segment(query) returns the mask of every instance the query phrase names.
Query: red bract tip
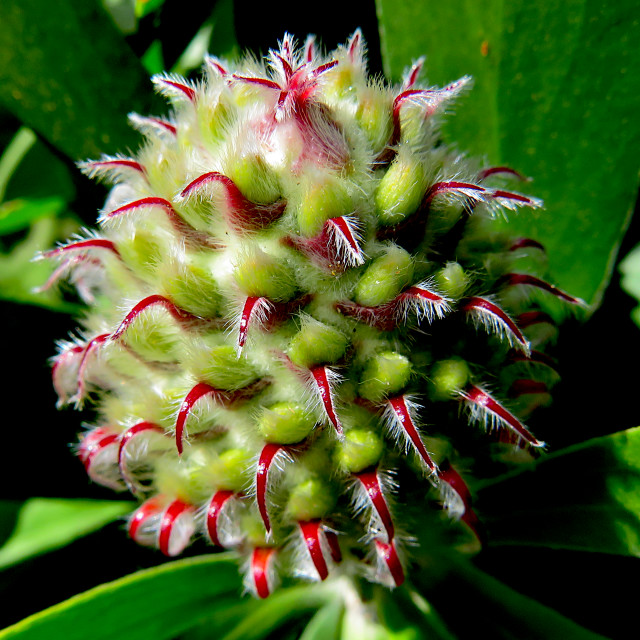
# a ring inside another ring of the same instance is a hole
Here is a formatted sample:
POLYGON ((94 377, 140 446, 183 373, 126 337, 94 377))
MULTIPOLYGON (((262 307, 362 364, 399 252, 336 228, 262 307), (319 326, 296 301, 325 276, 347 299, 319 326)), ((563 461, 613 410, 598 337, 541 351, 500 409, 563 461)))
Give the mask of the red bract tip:
POLYGON ((256 471, 256 499, 261 517, 265 526, 267 533, 271 532, 271 526, 268 512, 266 499, 268 487, 270 469, 277 455, 285 450, 284 446, 272 443, 267 443, 263 448, 260 455, 256 471))
POLYGON ((431 473, 437 473, 437 468, 430 456, 418 432, 413 416, 418 407, 408 399, 406 395, 401 395, 389 399, 387 405, 386 413, 387 419, 390 429, 416 450, 419 456, 431 473))
POLYGON ((311 63, 316 55, 316 39, 314 35, 309 35, 305 41, 304 50, 304 59, 306 63, 311 63))
POLYGON ((214 401, 218 402, 228 400, 227 394, 215 388, 207 383, 200 382, 191 389, 181 404, 175 426, 175 437, 178 454, 181 455, 183 451, 183 435, 186 422, 195 404, 202 398, 212 394, 214 401))
POLYGON ((324 581, 328 576, 329 571, 325 555, 330 555, 330 550, 327 548, 323 548, 321 537, 324 533, 322 524, 320 520, 314 520, 310 521, 299 521, 298 524, 302 537, 314 566, 320 580, 324 581))
POLYGON ((472 419, 482 423, 487 431, 495 428, 500 429, 505 426, 512 431, 528 445, 534 447, 544 447, 545 443, 537 440, 526 428, 520 421, 485 391, 471 384, 467 389, 461 392, 461 397, 466 401, 471 412, 472 419))
POLYGON ((118 250, 113 242, 104 238, 99 238, 90 238, 73 242, 42 253, 42 257, 47 258, 53 258, 68 253, 78 251, 87 251, 93 249, 104 249, 109 251, 120 257, 118 250))
POLYGON ((112 211, 102 215, 98 221, 102 223, 127 213, 140 209, 147 209, 155 207, 163 209, 173 228, 187 240, 195 244, 217 248, 215 241, 204 232, 198 231, 181 218, 168 200, 157 197, 147 197, 123 205, 112 211))
POLYGON ((395 307, 395 316, 400 320, 407 320, 409 313, 415 313, 419 324, 425 317, 430 324, 436 318, 441 319, 451 311, 450 299, 437 292, 431 281, 425 281, 410 287, 397 296, 391 304, 395 307))
POLYGON ((428 205, 436 196, 443 195, 450 195, 464 203, 468 199, 475 203, 486 198, 486 194, 487 190, 482 186, 465 182, 453 181, 437 182, 431 186, 426 193, 423 201, 423 205, 428 205))
POLYGON ((87 433, 83 438, 78 448, 78 456, 82 462, 87 473, 91 479, 99 484, 118 490, 123 490, 122 482, 117 471, 117 458, 118 440, 121 434, 116 430, 109 427, 98 427, 87 433))
POLYGON ((397 553, 394 541, 387 543, 380 540, 376 539, 375 544, 378 557, 381 562, 387 570, 391 579, 389 586, 393 586, 398 587, 402 585, 405 579, 403 568, 397 553))
POLYGON ((513 243, 509 248, 509 251, 514 251, 527 248, 534 248, 539 250, 545 253, 545 248, 541 243, 536 240, 529 238, 520 238, 513 243))
POLYGON ((219 75, 222 77, 228 76, 228 71, 220 61, 219 59, 213 56, 207 55, 205 57, 205 63, 219 75))
POLYGON ((158 535, 158 548, 165 556, 173 557, 180 554, 188 544, 193 534, 195 528, 193 521, 193 507, 180 500, 175 500, 171 502, 162 515, 158 535))
POLYGON ((473 321, 476 327, 482 327, 488 332, 497 335, 501 340, 505 340, 509 345, 518 347, 526 354, 530 354, 530 345, 513 320, 497 305, 488 299, 480 297, 469 297, 463 304, 462 309, 473 321))
POLYGON ((81 405, 85 396, 86 388, 85 382, 86 372, 90 357, 95 351, 97 347, 105 342, 109 338, 109 334, 103 334, 95 337, 86 344, 78 370, 77 379, 77 392, 74 399, 78 405, 81 405))
POLYGON ((152 81, 156 86, 158 91, 167 97, 182 100, 186 99, 191 102, 195 102, 197 95, 194 85, 185 79, 175 75, 162 74, 153 77, 152 81))
POLYGON ((218 172, 209 172, 199 176, 187 185, 179 195, 184 199, 203 192, 203 188, 212 183, 221 185, 224 190, 225 215, 227 215, 229 224, 238 232, 254 231, 264 229, 282 215, 286 207, 286 201, 280 200, 271 204, 257 204, 245 197, 233 181, 228 177, 218 172))
POLYGON ((509 286, 530 286, 544 291, 571 304, 584 307, 587 304, 582 300, 572 296, 553 285, 532 275, 519 273, 508 273, 499 278, 498 285, 509 286))
POLYGON ((339 377, 328 366, 317 366, 310 370, 318 394, 324 408, 327 416, 335 429, 339 437, 343 438, 343 429, 335 410, 332 387, 339 377))
POLYGON ((242 350, 246 342, 250 323, 262 326, 267 322, 270 314, 273 310, 273 304, 266 297, 248 296, 242 310, 239 329, 238 340, 238 353, 242 350))
POLYGON ((161 495, 156 495, 146 501, 134 512, 129 521, 128 530, 129 535, 136 543, 146 546, 153 546, 156 541, 156 533, 162 512, 166 503, 165 497, 161 495))
POLYGON ((267 547, 256 547, 252 553, 250 563, 251 585, 252 589, 260 599, 264 599, 268 597, 274 588, 275 578, 275 565, 276 549, 267 547))
POLYGON ((526 179, 524 176, 515 170, 509 167, 503 166, 496 166, 487 168, 479 172, 477 179, 481 181, 492 175, 501 174, 508 174, 515 177, 521 181, 525 181, 526 179))
MULTIPOLYGON (((393 540, 395 533, 394 525, 380 481, 377 468, 374 468, 354 475, 361 484, 366 493, 366 495, 377 515, 387 536, 386 541, 389 542, 393 540)), ((373 531, 378 527, 372 527, 373 531)))
POLYGON ((221 533, 219 529, 219 522, 222 511, 229 502, 236 495, 233 491, 225 490, 218 490, 213 496, 207 508, 206 521, 206 527, 208 535, 212 543, 216 546, 225 547, 221 541, 221 533))
POLYGON ((78 165, 81 170, 90 178, 105 178, 113 182, 118 182, 122 180, 132 173, 144 176, 146 172, 142 164, 130 158, 105 156, 100 160, 83 162, 78 165))
POLYGON ((118 453, 118 466, 123 479, 132 493, 137 493, 137 488, 133 480, 129 475, 126 460, 127 448, 132 440, 141 434, 151 432, 164 435, 164 430, 159 426, 150 422, 142 421, 127 429, 120 437, 118 453))
POLYGON ((403 92, 409 90, 414 86, 423 67, 425 59, 424 55, 418 59, 412 66, 403 84, 403 92))
POLYGON ((529 197, 518 193, 501 190, 491 190, 491 197, 499 204, 507 209, 514 210, 522 206, 526 206, 532 208, 540 208, 543 206, 543 202, 538 199, 529 197))
POLYGON ((175 137, 177 133, 177 128, 173 123, 161 118, 144 116, 134 113, 129 114, 129 119, 132 125, 139 131, 144 134, 149 135, 150 133, 157 134, 168 134, 173 137, 175 137))
POLYGON ((131 311, 127 314, 111 337, 112 340, 118 340, 139 315, 150 308, 159 306, 165 309, 173 318, 177 322, 184 326, 188 326, 203 322, 200 318, 182 309, 166 298, 158 294, 154 294, 145 298, 136 304, 131 311))

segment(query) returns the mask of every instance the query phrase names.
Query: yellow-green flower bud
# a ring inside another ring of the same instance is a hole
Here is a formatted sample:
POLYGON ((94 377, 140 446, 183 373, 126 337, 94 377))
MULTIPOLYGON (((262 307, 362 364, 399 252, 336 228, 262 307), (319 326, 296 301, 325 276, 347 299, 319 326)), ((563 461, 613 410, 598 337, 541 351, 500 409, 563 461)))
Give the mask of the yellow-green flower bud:
POLYGON ((209 470, 214 481, 216 488, 239 492, 246 488, 250 477, 250 472, 252 464, 252 456, 248 451, 238 448, 232 448, 223 452, 209 464, 209 470))
POLYGON ((267 442, 283 444, 291 444, 302 441, 313 430, 317 419, 301 406, 291 402, 280 402, 263 409, 257 421, 258 430, 267 442))
POLYGON ((244 155, 234 161, 228 171, 230 177, 246 198, 257 203, 267 204, 275 201, 281 196, 281 190, 277 176, 265 163, 261 157, 256 155, 244 155))
POLYGON ((435 363, 431 371, 429 390, 429 394, 432 400, 448 400, 455 396, 457 392, 464 388, 468 383, 470 376, 470 371, 466 362, 459 358, 446 359, 435 363))
POLYGON ((233 390, 242 388, 248 385, 256 379, 257 375, 254 369, 243 356, 238 357, 233 345, 217 344, 217 336, 212 339, 195 342, 186 363, 190 371, 198 381, 206 382, 217 389, 226 390, 233 390))
POLYGON ((310 368, 315 365, 333 363, 340 359, 346 351, 348 340, 339 330, 306 316, 300 330, 293 336, 288 351, 288 355, 292 362, 298 366, 310 368))
POLYGON ((346 432, 345 438, 340 444, 337 453, 337 460, 340 466, 352 473, 357 473, 368 467, 375 465, 380 459, 384 450, 384 443, 379 434, 372 430, 357 428, 346 432))
POLYGON ((408 358, 399 353, 391 351, 385 351, 377 354, 368 360, 363 371, 359 391, 361 396, 373 402, 379 402, 391 395, 398 393, 404 389, 409 381, 411 373, 411 363, 408 358))
POLYGON ((335 503, 335 496, 330 485, 317 477, 311 477, 304 480, 292 488, 288 500, 286 510, 289 516, 294 520, 309 520, 317 518, 321 518, 331 511, 335 503))
POLYGON ((293 271, 286 263, 276 261, 274 257, 260 250, 256 250, 241 258, 235 265, 234 276, 236 282, 240 289, 248 296, 265 297, 275 301, 286 301, 293 297, 297 288, 293 271))
POLYGON ((449 297, 456 299, 462 297, 469 283, 469 278, 460 264, 456 262, 448 262, 443 268, 437 271, 434 277, 434 282, 439 292, 449 297))
POLYGON ((413 275, 413 264, 410 253, 399 247, 392 244, 385 253, 374 260, 361 277, 356 287, 354 299, 359 304, 366 306, 377 306, 390 301, 394 298, 411 282, 413 275))
POLYGON ((375 193, 375 210, 381 224, 386 226, 397 224, 416 211, 425 193, 426 187, 426 177, 424 168, 419 158, 406 151, 401 151, 382 178, 375 193))
POLYGON ((326 220, 348 214, 353 211, 353 203, 343 183, 338 178, 313 176, 305 186, 303 196, 297 211, 298 228, 301 235, 308 237, 316 236, 321 232, 326 220))

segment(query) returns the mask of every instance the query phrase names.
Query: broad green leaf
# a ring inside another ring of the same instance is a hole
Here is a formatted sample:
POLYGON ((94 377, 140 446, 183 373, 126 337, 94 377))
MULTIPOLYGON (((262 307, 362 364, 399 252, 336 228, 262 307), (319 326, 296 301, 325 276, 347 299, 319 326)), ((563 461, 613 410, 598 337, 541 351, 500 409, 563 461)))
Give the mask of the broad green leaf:
POLYGON ((5 192, 10 179, 24 157, 36 142, 36 137, 33 131, 26 127, 21 127, 4 150, 0 159, 0 203, 4 198, 5 192))
MULTIPOLYGON (((20 562, 31 557, 63 546, 82 536, 86 535, 122 516, 132 509, 130 503, 118 501, 99 501, 41 498, 32 498, 23 503, 15 513, 16 521, 14 530, 0 549, 0 569, 20 562)), ((0 513, 5 514, 13 505, 2 505, 0 513)))
POLYGON ((478 490, 477 510, 488 530, 490 545, 544 546, 548 548, 590 551, 635 556, 640 556, 640 428, 634 428, 579 444, 542 458, 528 470, 497 478, 478 490))
POLYGON ((510 216, 513 232, 535 237, 547 247, 551 272, 557 284, 595 306, 599 304, 612 270, 619 244, 629 221, 638 186, 640 130, 640 75, 636 71, 640 62, 640 6, 633 0, 604 3, 597 0, 570 0, 562 3, 492 0, 480 3, 475 0, 406 0, 400 4, 391 0, 377 0, 386 73, 399 80, 403 69, 419 56, 426 55, 426 75, 431 83, 442 85, 468 73, 476 79, 472 92, 458 101, 454 114, 447 118, 444 137, 494 165, 508 165, 533 178, 534 183, 514 187, 544 199, 546 207, 542 213, 521 212, 510 216))
POLYGON ((132 111, 149 112, 152 93, 146 73, 110 19, 96 2, 81 0, 60 0, 54 3, 43 0, 3 0, 0 30, 0 101, 21 120, 74 160, 123 151, 137 143, 137 135, 127 124, 126 114, 132 111))
POLYGON ((97 587, 34 615, 0 632, 0 640, 49 640, 61 638, 68 640, 112 640, 169 639, 194 625, 214 608, 221 595, 238 593, 241 587, 236 558, 229 554, 213 554, 167 563, 152 569, 140 571, 115 581, 97 587))
POLYGON ((430 598, 457 637, 466 638, 475 636, 507 640, 545 640, 560 638, 575 640, 604 640, 603 636, 589 630, 543 604, 518 592, 495 578, 476 568, 469 561, 461 561, 451 567, 452 571, 447 579, 433 587, 428 572, 415 577, 423 590, 429 593, 430 598))
POLYGON ((28 227, 35 221, 41 218, 49 216, 55 216, 65 209, 65 201, 57 197, 50 197, 48 198, 17 198, 0 204, 0 235, 10 234, 28 227))
POLYGON ((335 598, 318 610, 309 623, 300 637, 300 640, 338 640, 341 620, 344 610, 344 604, 340 598, 335 598))
MULTIPOLYGON (((622 275, 621 284, 622 289, 635 299, 640 302, 640 245, 638 245, 627 255, 619 265, 619 269, 622 275)), ((631 311, 631 317, 636 324, 640 327, 640 305, 631 311)))
POLYGON ((323 583, 321 584, 312 584, 279 589, 246 616, 239 624, 223 637, 223 640, 258 640, 267 636, 275 630, 292 620, 308 614, 316 610, 335 598, 335 591, 331 591, 331 584, 323 583))
POLYGON ((0 253, 0 298, 21 303, 32 304, 63 312, 74 313, 79 311, 80 305, 64 301, 59 292, 53 288, 39 293, 34 290, 46 283, 52 271, 52 266, 45 261, 34 262, 33 258, 38 252, 51 248, 54 244, 76 230, 76 225, 72 221, 54 218, 55 209, 50 214, 33 222, 26 237, 14 246, 9 253, 4 254, 0 253))

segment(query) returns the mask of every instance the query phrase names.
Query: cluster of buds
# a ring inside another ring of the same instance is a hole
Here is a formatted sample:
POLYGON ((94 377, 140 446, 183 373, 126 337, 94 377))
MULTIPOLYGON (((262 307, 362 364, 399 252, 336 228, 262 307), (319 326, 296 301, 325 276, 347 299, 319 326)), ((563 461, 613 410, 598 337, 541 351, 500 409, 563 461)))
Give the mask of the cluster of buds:
POLYGON ((483 167, 441 143, 437 128, 445 109, 470 83, 466 77, 443 88, 420 87, 421 61, 414 63, 400 86, 390 87, 368 77, 361 32, 326 58, 318 52, 311 36, 299 50, 287 34, 263 65, 251 59, 237 66, 209 57, 199 82, 163 73, 152 80, 173 107, 168 118, 129 115, 146 140, 135 157, 111 156, 80 164, 85 173, 114 184, 99 219, 100 228, 43 254, 59 264, 45 287, 68 277, 88 306, 76 336, 61 343, 53 362, 53 382, 61 405, 93 403, 97 421, 81 435, 77 452, 93 482, 131 493, 142 502, 127 524, 132 539, 175 557, 197 536, 244 556, 247 589, 264 599, 284 574, 322 581, 332 574, 358 575, 392 587, 402 584, 411 559, 407 552, 419 523, 407 503, 438 515, 434 522, 481 542, 482 521, 473 510, 471 492, 459 469, 474 471, 475 460, 497 448, 512 460, 534 455, 545 445, 523 424, 531 410, 547 403, 558 374, 545 348, 555 340, 556 324, 548 303, 576 307, 583 303, 545 281, 545 250, 536 240, 511 238, 495 230, 495 215, 539 208, 542 202, 511 188, 526 179, 508 167, 483 167))

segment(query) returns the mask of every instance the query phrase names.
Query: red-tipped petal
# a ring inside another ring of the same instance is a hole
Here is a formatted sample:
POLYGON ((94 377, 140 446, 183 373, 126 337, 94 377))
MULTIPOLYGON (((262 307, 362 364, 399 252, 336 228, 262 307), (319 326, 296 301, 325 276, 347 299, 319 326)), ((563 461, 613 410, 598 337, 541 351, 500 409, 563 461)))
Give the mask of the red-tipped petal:
POLYGON ((376 539, 375 542, 377 552, 380 559, 384 564, 388 570, 395 587, 398 587, 402 585, 405 579, 404 571, 396 550, 394 542, 386 543, 376 539))
POLYGON ((535 447, 543 447, 546 445, 534 437, 519 420, 508 411, 490 395, 485 391, 471 384, 465 391, 461 392, 462 398, 468 402, 472 412, 472 417, 484 422, 489 421, 489 426, 504 426, 509 428, 529 445, 535 447))
POLYGON ((415 449, 423 461, 432 473, 436 472, 437 468, 426 449, 425 445, 420 437, 412 416, 412 407, 405 395, 401 395, 388 399, 388 406, 392 423, 400 429, 415 449))
POLYGON ((262 599, 267 598, 270 594, 273 587, 273 564, 275 560, 276 549, 265 547, 258 547, 253 550, 250 563, 251 578, 255 589, 255 593, 262 599))
POLYGON ((356 478, 360 481, 367 494, 367 495, 385 530, 388 542, 394 539, 395 530, 392 518, 382 488, 378 475, 377 469, 374 469, 356 474, 356 478))
POLYGON ((328 575, 328 566, 323 551, 320 538, 322 525, 320 520, 313 520, 311 521, 299 521, 298 525, 309 554, 319 577, 322 581, 326 579, 328 575))
POLYGON ((201 322, 200 318, 182 309, 166 298, 158 294, 154 294, 142 300, 135 305, 131 311, 127 314, 111 337, 112 340, 116 340, 121 337, 134 320, 143 312, 152 307, 159 306, 163 307, 176 321, 184 325, 201 322))
POLYGON ((269 473, 272 463, 279 452, 283 449, 282 445, 271 443, 267 443, 262 450, 259 459, 256 472, 256 499, 261 517, 263 521, 265 528, 268 533, 272 530, 268 513, 266 496, 267 496, 269 473))
POLYGON ((88 239, 76 241, 42 253, 42 257, 47 258, 53 258, 68 253, 76 251, 86 251, 92 249, 104 249, 109 251, 120 257, 118 250, 113 242, 104 238, 88 238, 88 239))
POLYGON ((585 306, 584 301, 578 298, 572 296, 553 285, 539 278, 528 274, 516 273, 508 273, 501 277, 498 283, 507 286, 529 286, 540 289, 553 295, 556 297, 574 305, 585 306))
POLYGON ((187 521, 186 516, 192 512, 193 508, 186 503, 180 500, 173 500, 164 512, 161 519, 158 537, 158 548, 165 556, 172 557, 180 554, 187 545, 193 533, 194 528, 191 520, 187 521))
POLYGON ((477 326, 481 326, 490 333, 494 333, 503 340, 506 340, 511 346, 515 346, 519 348, 527 354, 531 352, 529 343, 513 320, 497 305, 487 298, 477 297, 468 297, 462 306, 462 311, 469 315, 477 326))
POLYGON ((235 493, 233 491, 225 490, 218 490, 213 496, 208 506, 206 518, 206 522, 207 532, 212 543, 217 546, 223 547, 222 542, 221 544, 218 528, 218 520, 221 512, 227 502, 234 497, 235 493))
POLYGON ((214 395, 218 400, 224 395, 221 391, 204 382, 200 382, 193 387, 182 402, 178 414, 175 427, 175 437, 178 454, 181 455, 183 451, 183 435, 186 422, 195 404, 202 398, 208 395, 214 395))
POLYGON ((327 416, 334 427, 339 437, 343 437, 343 429, 335 410, 332 386, 332 376, 333 372, 327 366, 319 365, 310 370, 316 385, 317 390, 327 416))
POLYGON ((120 438, 118 453, 118 466, 122 477, 130 490, 135 493, 135 486, 133 480, 129 475, 125 459, 126 448, 135 437, 143 433, 151 431, 157 433, 164 434, 163 428, 151 422, 143 421, 134 425, 123 432, 120 438))

